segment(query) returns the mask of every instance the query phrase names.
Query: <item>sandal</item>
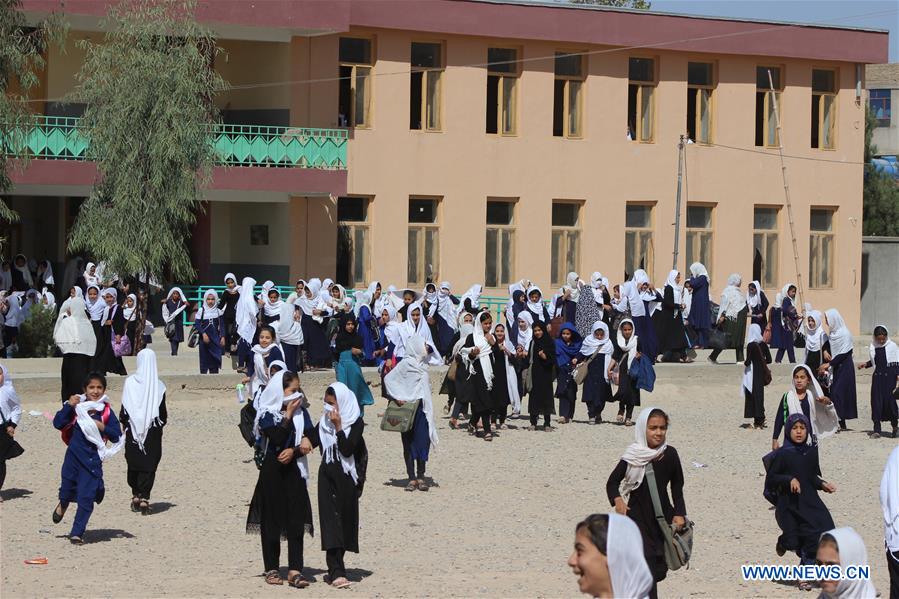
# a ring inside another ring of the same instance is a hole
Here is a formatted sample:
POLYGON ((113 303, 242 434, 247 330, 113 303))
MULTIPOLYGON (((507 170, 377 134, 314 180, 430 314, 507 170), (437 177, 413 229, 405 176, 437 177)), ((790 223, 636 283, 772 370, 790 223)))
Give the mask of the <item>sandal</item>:
POLYGON ((636 424, 630 419, 626 419, 624 423, 624 426, 628 427, 633 426, 636 424))
POLYGON ((140 502, 140 498, 136 496, 134 496, 131 501, 130 508, 131 512, 138 512, 140 511, 139 506, 140 502))
POLYGON ((351 582, 344 577, 340 577, 330 582, 331 586, 338 589, 342 589, 347 588, 351 586, 351 582))
POLYGON ((82 537, 76 536, 70 536, 69 539, 70 543, 74 545, 84 545, 84 541, 83 541, 82 537))
POLYGON ((493 440, 493 434, 490 432, 486 432, 483 437, 484 440, 490 442, 493 440))
POLYGON ((283 585, 283 580, 280 575, 278 570, 270 570, 264 574, 265 578, 265 582, 270 585, 283 585))
POLYGON ((62 507, 61 502, 54 509, 52 515, 52 520, 54 524, 58 524, 63 518, 65 514, 66 510, 63 508, 61 514, 59 511, 62 507))
POLYGON ((616 422, 619 424, 623 424, 625 419, 623 414, 618 414, 616 418, 616 422))
POLYGON ((810 591, 813 589, 813 585, 809 582, 805 581, 801 582, 800 582, 798 586, 799 590, 804 591, 810 591))
POLYGON ((418 487, 418 481, 414 480, 410 480, 408 484, 406 486, 404 491, 411 492, 415 491, 418 487))
POLYGON ((150 514, 152 510, 148 501, 146 500, 141 500, 139 505, 141 514, 145 516, 150 514))
POLYGON ((300 572, 292 576, 288 575, 288 585, 295 588, 301 589, 310 586, 310 581, 304 577, 300 572))
POLYGON ((450 419, 449 421, 449 425, 450 429, 455 430, 459 429, 458 421, 455 419, 450 419))
POLYGON ((426 492, 429 490, 429 486, 427 483, 424 479, 419 479, 418 482, 418 490, 421 491, 426 492))

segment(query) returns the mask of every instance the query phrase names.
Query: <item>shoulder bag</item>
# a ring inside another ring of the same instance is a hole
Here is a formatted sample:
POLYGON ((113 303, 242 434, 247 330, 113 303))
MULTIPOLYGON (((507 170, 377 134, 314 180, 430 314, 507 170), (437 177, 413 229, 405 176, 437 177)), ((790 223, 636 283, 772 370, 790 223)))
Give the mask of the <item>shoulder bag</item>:
POLYGON ((13 459, 20 456, 24 453, 24 449, 13 437, 9 437, 5 429, 12 424, 12 421, 7 419, 1 410, 0 412, 0 427, 1 425, 0 434, 8 436, 8 440, 6 446, 4 455, 0 456, 0 459, 5 460, 13 459))
POLYGON ((405 433, 410 431, 413 427, 415 416, 421 400, 417 399, 412 401, 406 401, 401 405, 394 400, 389 400, 388 405, 384 413, 381 423, 380 428, 384 431, 405 433))
POLYGON ((116 335, 114 331, 111 331, 111 343, 114 356, 118 358, 131 355, 132 351, 132 348, 130 340, 127 335, 124 334, 120 336, 120 341, 116 343, 116 335))
POLYGON ((652 465, 651 463, 645 466, 645 482, 649 487, 651 497, 656 518, 665 540, 664 549, 665 560, 669 570, 675 571, 686 565, 688 569, 693 547, 693 522, 685 519, 685 526, 680 530, 675 530, 673 525, 668 523, 663 512, 652 465))
POLYGON ((590 364, 594 360, 597 355, 599 350, 597 349, 587 360, 579 363, 575 366, 572 372, 572 377, 577 385, 582 385, 587 376, 590 364))

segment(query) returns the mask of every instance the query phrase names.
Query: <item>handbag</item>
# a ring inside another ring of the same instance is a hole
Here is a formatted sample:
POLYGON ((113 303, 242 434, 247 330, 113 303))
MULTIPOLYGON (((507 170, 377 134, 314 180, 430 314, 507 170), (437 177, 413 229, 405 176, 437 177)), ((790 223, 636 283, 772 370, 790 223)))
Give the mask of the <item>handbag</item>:
POLYGON ((125 335, 120 335, 120 340, 117 344, 114 331, 111 331, 111 342, 114 355, 118 358, 132 354, 132 349, 130 339, 125 335))
POLYGON ((193 348, 197 346, 199 339, 199 332, 196 326, 192 326, 189 332, 187 344, 189 348, 193 348))
POLYGON ((166 322, 164 328, 164 334, 166 338, 171 339, 176 336, 177 332, 177 325, 174 319, 173 320, 166 322))
POLYGON ((240 410, 238 427, 242 437, 249 446, 253 447, 256 441, 254 433, 255 416, 257 411, 253 406, 252 401, 250 401, 240 410))
POLYGON ((557 316, 552 318, 550 322, 550 334, 553 339, 559 338, 561 332, 561 328, 564 323, 564 316, 557 316))
POLYGON ((380 427, 384 431, 405 433, 410 431, 413 427, 415 416, 421 400, 417 399, 412 401, 406 401, 401 405, 394 400, 390 400, 383 416, 380 427))
POLYGON ((449 365, 446 375, 446 378, 451 381, 456 381, 456 376, 458 365, 458 361, 454 358, 449 365))
POLYGON ((686 566, 688 570, 693 547, 693 522, 686 519, 684 527, 676 531, 673 526, 667 522, 663 512, 652 464, 650 463, 645 466, 645 483, 649 488, 656 518, 665 539, 664 550, 665 561, 668 569, 674 571, 686 566))
POLYGON ((582 385, 587 376, 590 364, 598 353, 598 348, 587 360, 579 363, 575 366, 572 372, 572 377, 577 385, 582 385))
POLYGON ((712 328, 709 334, 709 340, 708 344, 710 348, 718 350, 723 350, 728 348, 728 337, 726 332, 718 328, 712 328))
POLYGON ((6 428, 13 423, 9 422, 1 410, 0 412, 0 435, 7 435, 8 438, 4 454, 2 457, 3 460, 13 459, 20 456, 24 453, 24 448, 13 438, 6 433, 6 428))

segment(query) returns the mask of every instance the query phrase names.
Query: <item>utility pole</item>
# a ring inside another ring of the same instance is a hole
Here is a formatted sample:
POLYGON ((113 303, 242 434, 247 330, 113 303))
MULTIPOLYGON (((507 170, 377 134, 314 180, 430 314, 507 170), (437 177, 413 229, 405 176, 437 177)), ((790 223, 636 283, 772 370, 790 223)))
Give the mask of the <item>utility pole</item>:
POLYGON ((681 206, 684 155, 685 145, 685 137, 682 133, 679 138, 678 149, 678 162, 677 181, 676 204, 676 210, 674 226, 675 227, 674 238, 674 244, 672 270, 677 270, 679 254, 679 238, 680 228, 681 206))

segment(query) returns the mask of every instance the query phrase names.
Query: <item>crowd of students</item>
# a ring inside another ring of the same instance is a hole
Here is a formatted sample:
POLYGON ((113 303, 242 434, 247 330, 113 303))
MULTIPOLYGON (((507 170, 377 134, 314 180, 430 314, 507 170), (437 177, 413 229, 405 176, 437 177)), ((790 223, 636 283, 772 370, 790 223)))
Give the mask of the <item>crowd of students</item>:
MULTIPOLYGON (((751 428, 766 429, 764 389, 770 382, 771 346, 793 361, 797 338, 804 340, 805 361, 793 370, 791 389, 778 402, 774 417, 772 452, 766 456, 765 497, 773 504, 781 534, 775 547, 779 555, 792 550, 805 565, 823 551, 856 556, 854 537, 835 525, 817 491, 834 492, 836 487, 820 477, 819 441, 846 429, 846 421, 857 418, 852 336, 837 310, 796 309, 796 286, 788 283, 771 306, 757 280, 742 294, 739 274, 730 276, 716 314, 708 297, 709 277, 702 264, 694 264, 686 281, 674 270, 657 290, 642 269, 614 288, 599 272, 586 283, 575 272, 548 303, 540 289, 525 279, 511 286, 507 305, 496 315, 481 303, 482 286, 474 285, 458 298, 447 281, 421 290, 382 288, 380 281, 352 295, 331 280, 299 280, 287 298, 268 280, 257 296, 255 279, 227 274, 223 295, 208 289, 192 312, 201 373, 219 373, 224 355, 232 354, 251 398, 241 415, 249 424, 244 436, 254 448, 259 475, 247 519, 247 530, 260 532, 266 583, 284 584, 278 570, 281 538, 288 540, 289 585, 304 588, 303 534, 312 530, 308 454, 319 447, 318 500, 322 543, 332 586, 347 587, 344 552, 358 552, 359 497, 363 489, 368 456, 363 436, 365 407, 375 402, 360 367, 378 366, 384 397, 396 403, 417 402, 411 428, 401 435, 409 491, 427 491, 426 466, 430 449, 438 442, 428 366, 449 365, 440 391, 450 399, 444 408, 451 429, 461 428, 487 442, 506 427, 507 419, 527 412, 531 430, 551 431, 558 398, 558 425, 574 422, 579 391, 589 424, 601 424, 606 403, 618 404, 613 423, 635 427, 635 437, 608 478, 606 492, 615 514, 591 517, 578 525, 576 551, 569 562, 581 578, 581 589, 594 588, 579 557, 594 549, 606 557, 606 580, 615 596, 655 596, 668 571, 660 519, 677 531, 688 527, 680 459, 667 440, 669 416, 662 408, 634 409, 654 386, 656 362, 691 362, 691 350, 710 345, 712 362, 728 347, 745 366, 740 386, 751 428), (321 420, 313 425, 298 376, 304 370, 333 368, 336 381, 327 387, 321 420), (613 531, 622 552, 613 559, 608 541, 613 531), (631 559, 640 546, 644 561, 631 559), (615 568, 626 561, 625 574, 615 568)), ((78 506, 69 539, 80 544, 95 503, 105 495, 101 463, 124 447, 134 512, 151 513, 150 495, 162 451, 162 431, 166 421, 165 386, 158 378, 155 353, 148 348, 138 353, 137 372, 126 380, 118 419, 106 394, 106 373, 126 374, 122 362, 124 338, 133 352, 137 295, 119 287, 102 287, 94 265, 89 264, 60 307, 54 336, 62 356, 61 407, 53 421, 68 444, 54 522, 60 521, 73 500, 78 506)), ((882 434, 881 421, 889 421, 897 435, 895 390, 899 379, 899 351, 884 326, 876 327, 864 368, 875 367, 871 393, 874 439, 882 434)), ((172 287, 161 302, 166 335, 174 356, 185 337, 180 319, 191 307, 181 288, 172 287)), ((5 444, 12 439, 21 409, 5 366, 0 394, 5 444)), ((899 532, 887 544, 899 554, 899 532)), ((899 519, 899 498, 888 502, 899 519)))

